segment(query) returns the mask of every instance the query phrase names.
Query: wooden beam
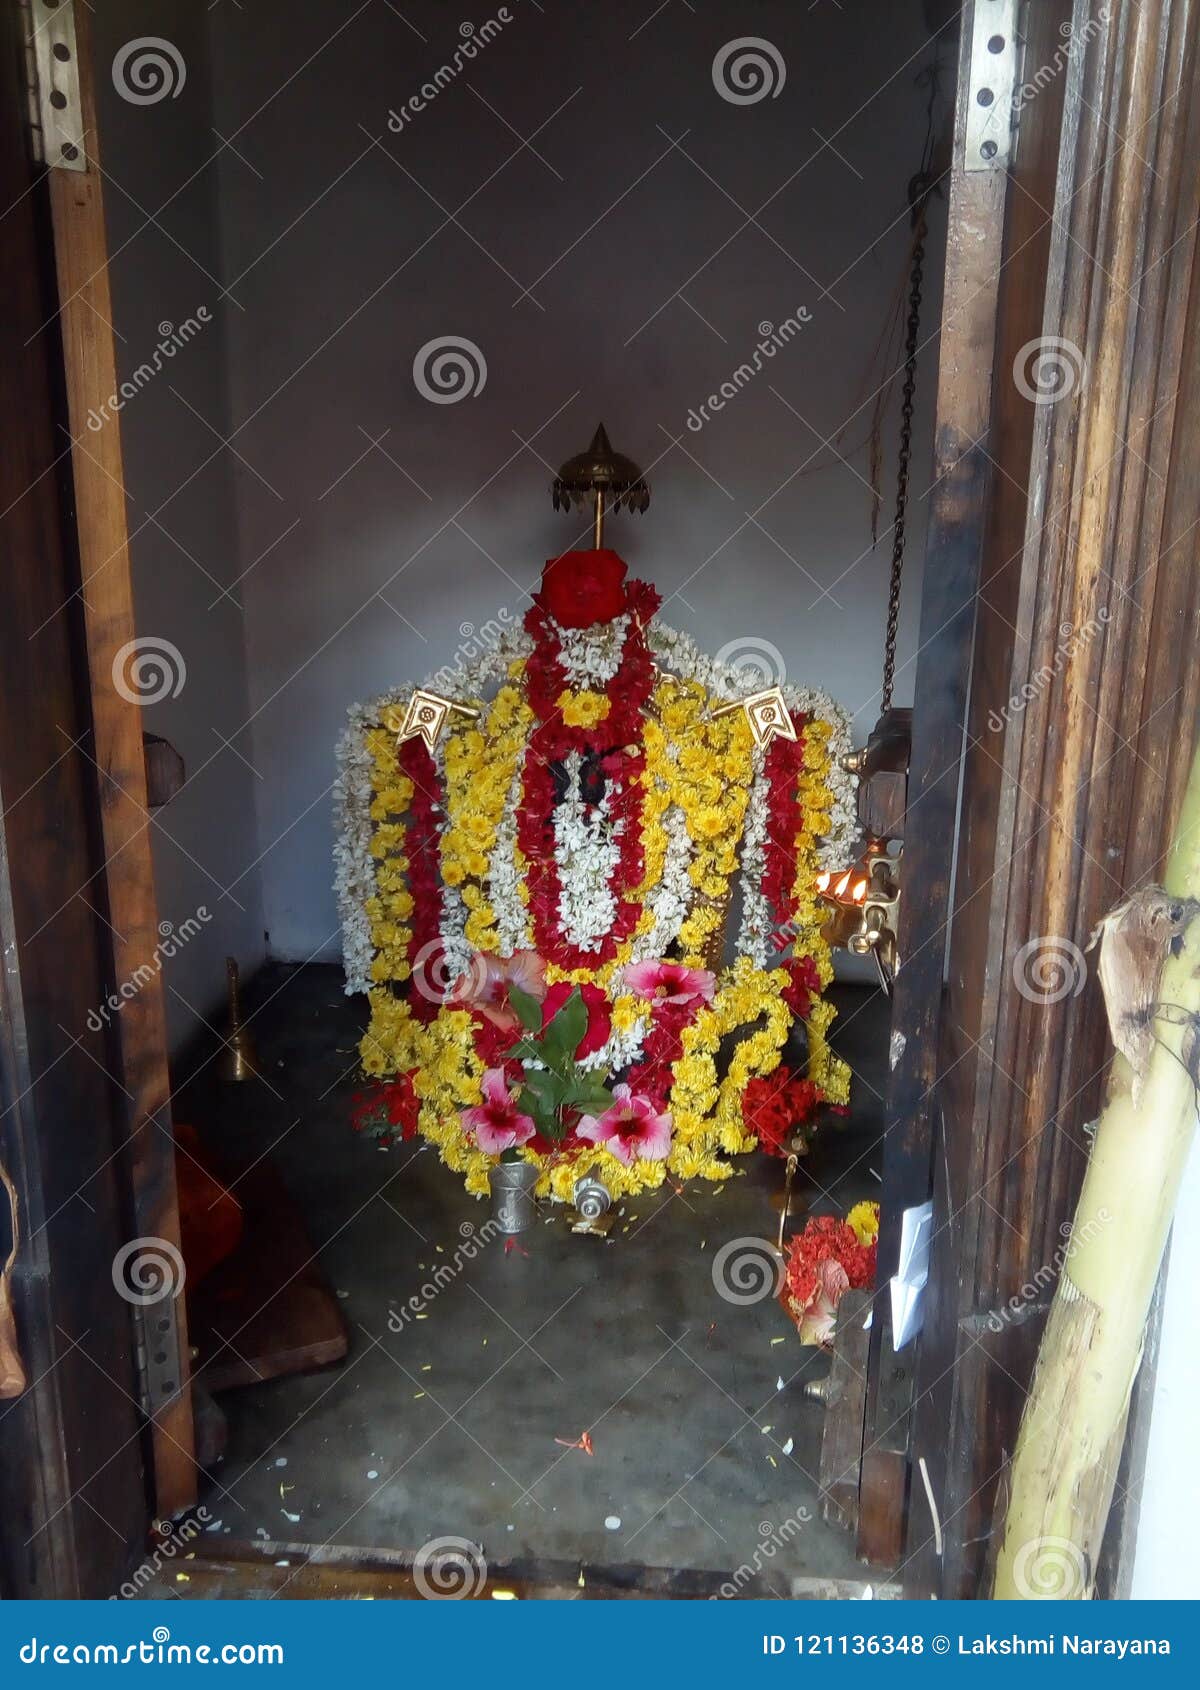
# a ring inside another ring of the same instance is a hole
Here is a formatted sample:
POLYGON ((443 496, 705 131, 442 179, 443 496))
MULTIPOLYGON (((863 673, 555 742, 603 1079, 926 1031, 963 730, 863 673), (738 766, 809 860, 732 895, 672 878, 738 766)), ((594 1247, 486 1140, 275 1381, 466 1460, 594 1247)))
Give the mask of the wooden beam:
MULTIPOLYGON (((1194 668, 1196 461, 1200 424, 1194 369, 1185 367, 1194 297, 1200 166, 1196 0, 1118 0, 1095 15, 1079 0, 1072 49, 1061 74, 1065 103, 1053 196, 1037 195, 1048 224, 1048 283, 1038 335, 1063 350, 1066 379, 1060 398, 1017 392, 1031 439, 1028 472, 1007 520, 1024 516, 1015 546, 1002 523, 991 532, 986 567, 999 585, 981 620, 1008 669, 986 671, 974 696, 958 877, 969 911, 951 933, 947 990, 953 1039, 944 1057, 935 1223, 948 1244, 928 1307, 915 1447, 933 1471, 945 1548, 940 1591, 949 1598, 979 1591, 993 1506, 1015 1435, 1041 1322, 1087 1152, 1086 1123, 1096 1115, 1107 1047, 1103 1008, 1082 951, 1097 919, 1126 892, 1156 875, 1183 776, 1170 748, 1192 745, 1197 701, 1194 668), (1037 958, 1062 960, 1060 975, 1038 975, 1037 958)), ((929 1555, 930 1526, 910 1532, 909 1555, 929 1555)))
MULTIPOLYGON (((118 388, 88 7, 77 7, 75 14, 87 172, 51 170, 50 197, 59 293, 85 626, 114 980, 145 982, 125 1002, 115 1023, 122 1082, 131 1099, 128 1112, 138 1232, 179 1246, 179 1224, 171 1128, 164 993, 155 958, 158 934, 140 706, 115 685, 123 651, 137 636, 123 472, 120 418, 102 409, 118 388), (93 409, 109 417, 100 430, 89 429, 87 420, 93 409)), ((180 1347, 180 1391, 152 1419, 158 1513, 172 1515, 195 1499, 195 1473, 184 1301, 179 1293, 174 1301, 180 1347)))
POLYGON ((0 323, 0 390, 6 395, 9 425, 0 459, 0 993, 0 1159, 19 1189, 22 1235, 12 1289, 28 1386, 19 1398, 0 1404, 0 1597, 104 1598, 113 1592, 145 1536, 146 1498, 130 1324, 112 1288, 111 1267, 128 1219, 106 1042, 90 1020, 109 988, 108 941, 87 889, 98 863, 95 780, 84 748, 90 720, 85 677, 79 674, 78 582, 55 405, 63 379, 57 339, 40 331, 54 307, 53 259, 47 236, 43 184, 30 159, 20 83, 22 11, 0 8, 0 270, 6 282, 0 323))
MULTIPOLYGON (((892 1048, 882 1162, 882 1199, 878 1283, 885 1286, 897 1268, 902 1211, 928 1197, 940 1029, 945 935, 951 912, 952 857, 973 636, 991 465, 985 446, 991 405, 992 359, 1003 239, 1006 178, 1003 172, 964 171, 971 33, 968 10, 962 23, 937 400, 934 481, 926 545, 905 826, 899 969, 893 991, 892 1048)), ((907 1460, 913 1396, 912 1354, 892 1350, 889 1300, 879 1296, 872 1328, 858 1551, 872 1565, 894 1565, 903 1542, 907 1460)))

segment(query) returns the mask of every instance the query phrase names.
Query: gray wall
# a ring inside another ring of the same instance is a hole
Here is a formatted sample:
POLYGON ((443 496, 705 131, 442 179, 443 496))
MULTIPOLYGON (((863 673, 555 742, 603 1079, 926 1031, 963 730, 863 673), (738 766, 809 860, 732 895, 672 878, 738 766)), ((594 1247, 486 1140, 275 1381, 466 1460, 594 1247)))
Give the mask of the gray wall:
MULTIPOLYGON (((917 0, 887 8, 884 28, 862 6, 670 5, 655 17, 647 0, 539 7, 517 0, 499 37, 396 136, 387 121, 454 52, 464 16, 482 27, 494 7, 348 5, 265 1, 212 12, 217 128, 235 144, 219 161, 227 282, 243 309, 228 313, 237 447, 277 494, 245 471, 236 472, 245 596, 267 920, 273 951, 292 958, 337 952, 329 863, 332 748, 349 701, 427 672, 454 656, 461 624, 524 605, 544 558, 579 541, 578 525, 549 507, 551 467, 585 444, 602 417, 616 445, 649 466, 655 497, 646 517, 613 522, 611 542, 668 596, 666 614, 713 650, 740 637, 774 642, 793 676, 828 688, 868 726, 876 712, 889 542, 870 551, 864 412, 846 432, 847 465, 819 445, 853 410, 906 254, 905 188, 923 137, 923 98, 913 79, 930 56, 917 0), (711 75, 715 51, 743 33, 770 38, 788 64, 780 98, 740 107, 718 98, 711 75), (487 384, 477 397, 433 405, 413 385, 413 356, 426 342, 450 334, 475 341, 487 361, 487 384), (800 337, 698 435, 687 417, 752 352, 760 322, 780 323, 804 304, 813 318, 800 337)), ((935 357, 926 359, 902 651, 913 650, 935 357)), ((940 260, 932 260, 925 323, 937 323, 940 260)))
MULTIPOLYGON (((138 560, 152 621, 186 626, 189 638, 227 652, 227 681, 211 700, 192 685, 162 715, 203 740, 218 702, 223 723, 253 719, 238 745, 262 778, 221 759, 187 826, 225 834, 225 850, 244 858, 245 802, 254 789, 270 950, 286 958, 334 957, 338 944, 329 868, 333 748, 348 703, 452 661, 466 625, 524 607, 544 558, 582 540, 578 523, 551 511, 547 488, 555 464, 586 444, 598 419, 648 469, 655 493, 647 516, 613 522, 610 543, 665 591, 667 617, 714 651, 732 642, 770 641, 795 679, 827 687, 868 727, 877 712, 896 434, 895 403, 885 431, 882 541, 871 550, 865 411, 880 324, 901 283, 907 239, 904 193, 924 136, 924 94, 915 77, 931 56, 918 0, 883 8, 760 4, 510 4, 511 22, 397 135, 387 121, 454 53, 465 17, 479 30, 499 7, 271 0, 206 8, 121 5, 129 27, 179 40, 190 74, 181 98, 143 109, 108 101, 114 144, 150 207, 164 199, 212 124, 229 144, 169 210, 174 230, 192 219, 209 249, 214 191, 221 229, 219 329, 187 354, 197 381, 226 340, 232 447, 216 459, 208 496, 189 488, 204 565, 241 576, 250 695, 244 709, 234 607, 211 612, 195 568, 155 536, 138 560), (431 404, 414 386, 413 357, 426 342, 452 334, 475 342, 488 365, 484 390, 455 404, 431 404), (780 97, 738 106, 713 88, 713 55, 745 34, 768 38, 787 64, 780 97), (812 320, 723 411, 697 432, 687 419, 753 353, 762 322, 778 326, 804 306, 812 320), (214 111, 201 110, 203 65, 202 26, 210 29, 214 111)), ((201 434, 168 394, 162 431, 140 395, 130 488, 173 480, 201 434)), ((901 658, 914 650, 936 340, 923 363, 901 658)), ((157 281, 125 289, 140 332, 162 315, 157 281)), ((156 243, 155 264, 175 269, 182 300, 204 295, 204 277, 156 243)), ((926 282, 925 331, 938 321, 941 207, 926 282)))
POLYGON ((93 23, 119 376, 125 381, 155 358, 155 349, 190 319, 200 326, 136 391, 120 413, 139 638, 170 642, 183 662, 168 654, 182 689, 144 708, 145 729, 168 738, 186 759, 187 785, 169 804, 155 812, 151 832, 160 918, 182 932, 190 920, 199 928, 164 966, 170 1035, 176 1047, 195 1031, 196 1014, 212 1019, 224 994, 224 956, 234 954, 249 971, 265 952, 253 774, 246 665, 244 616, 238 596, 221 596, 240 571, 231 460, 218 439, 229 433, 227 305, 223 300, 208 56, 208 8, 197 0, 168 6, 148 0, 111 0, 94 11, 93 23), (124 43, 146 35, 167 36, 182 55, 187 74, 179 98, 137 106, 118 96, 109 67, 124 43))

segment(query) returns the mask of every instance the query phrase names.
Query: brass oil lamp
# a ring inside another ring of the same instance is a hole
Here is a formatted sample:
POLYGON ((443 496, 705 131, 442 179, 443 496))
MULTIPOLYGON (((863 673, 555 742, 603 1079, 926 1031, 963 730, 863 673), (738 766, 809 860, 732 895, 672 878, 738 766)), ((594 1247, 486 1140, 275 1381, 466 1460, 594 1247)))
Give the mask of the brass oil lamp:
POLYGON ((823 931, 830 946, 844 948, 849 954, 874 958, 882 987, 889 992, 898 966, 897 932, 900 891, 897 875, 897 859, 889 853, 886 840, 871 838, 858 862, 837 876, 826 871, 817 877, 817 890, 829 912, 823 931))

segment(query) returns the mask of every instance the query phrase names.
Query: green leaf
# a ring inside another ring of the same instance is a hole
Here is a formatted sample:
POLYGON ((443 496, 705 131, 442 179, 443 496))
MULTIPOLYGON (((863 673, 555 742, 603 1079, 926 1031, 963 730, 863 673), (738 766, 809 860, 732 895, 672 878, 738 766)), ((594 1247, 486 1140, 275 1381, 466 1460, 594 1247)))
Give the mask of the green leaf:
POLYGON ((578 1081, 568 1084, 563 1097, 564 1107, 577 1109, 588 1115, 601 1115, 614 1106, 615 1100, 612 1095, 604 1086, 585 1074, 578 1081))
POLYGON ((586 1033, 588 1025, 588 1011, 578 987, 576 985, 567 999, 551 1020, 543 1035, 543 1044, 546 1048, 548 1059, 561 1069, 564 1059, 574 1060, 574 1052, 586 1033))
POLYGON ((522 1025, 528 1032, 540 1033, 542 1025, 542 1007, 533 996, 514 984, 510 984, 508 990, 509 1000, 522 1025))
POLYGON ((562 1087, 560 1078, 547 1069, 532 1069, 526 1071, 524 1078, 524 1090, 536 1098, 538 1106, 544 1110, 555 1110, 560 1106, 562 1087))
POLYGON ((540 1061, 544 1059, 544 1054, 539 1043, 522 1035, 505 1053, 505 1060, 534 1061, 540 1061))
POLYGON ((519 1095, 519 1108, 533 1119, 540 1134, 555 1142, 562 1138, 564 1131, 557 1099, 525 1087, 519 1095))

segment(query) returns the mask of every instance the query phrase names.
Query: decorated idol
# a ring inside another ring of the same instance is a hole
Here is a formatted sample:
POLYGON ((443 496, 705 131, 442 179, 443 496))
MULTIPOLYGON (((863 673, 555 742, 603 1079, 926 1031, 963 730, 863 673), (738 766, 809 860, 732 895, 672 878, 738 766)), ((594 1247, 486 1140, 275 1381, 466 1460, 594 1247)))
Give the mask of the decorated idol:
POLYGON ((585 1177, 617 1197, 660 1185, 668 1177, 722 1180, 770 1128, 772 1101, 802 1099, 805 1111, 847 1100, 848 1073, 827 1042, 833 1011, 822 995, 832 974, 815 882, 820 871, 844 863, 856 831, 852 782, 838 761, 849 746, 848 719, 825 695, 786 684, 767 688, 700 654, 690 638, 659 621, 660 595, 604 546, 551 559, 527 614, 459 670, 355 708, 340 746, 338 884, 348 990, 368 993, 371 1013, 360 1056, 372 1083, 358 1120, 381 1137, 424 1135, 475 1195, 514 1182, 566 1201, 585 1177), (782 1063, 794 1022, 807 1028, 804 1072, 782 1063))

